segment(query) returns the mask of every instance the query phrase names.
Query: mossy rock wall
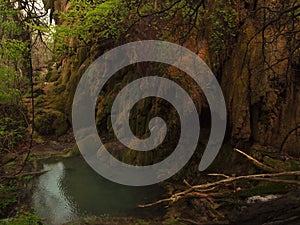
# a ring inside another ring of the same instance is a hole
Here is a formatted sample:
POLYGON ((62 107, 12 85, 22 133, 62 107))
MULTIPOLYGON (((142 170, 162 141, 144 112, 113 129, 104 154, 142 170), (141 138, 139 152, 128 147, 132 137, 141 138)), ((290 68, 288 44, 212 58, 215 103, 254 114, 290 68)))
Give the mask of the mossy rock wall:
MULTIPOLYGON (((258 33, 258 22, 262 19, 261 14, 258 13, 252 17, 248 17, 242 22, 238 33, 230 47, 230 54, 226 53, 224 57, 216 58, 208 49, 209 37, 204 35, 196 42, 191 37, 186 41, 185 46, 197 53, 210 65, 218 64, 223 66, 216 72, 222 87, 226 102, 228 113, 228 132, 233 145, 239 147, 246 147, 254 143, 258 143, 264 146, 272 146, 278 149, 288 132, 300 124, 300 82, 294 82, 296 74, 290 71, 286 72, 286 61, 281 62, 275 67, 276 75, 268 71, 261 72, 264 68, 261 44, 262 40, 262 35, 258 33)), ((109 49, 113 48, 118 43, 110 41, 106 43, 96 44, 88 48, 72 46, 75 50, 75 54, 62 59, 61 68, 57 70, 59 74, 58 85, 65 85, 65 90, 60 96, 63 100, 67 117, 71 122, 71 110, 74 93, 81 76, 90 63, 109 49)), ((138 72, 143 67, 137 67, 121 79, 112 80, 99 101, 96 119, 98 128, 112 132, 109 127, 110 104, 120 87, 118 83, 125 84, 134 78, 139 78, 138 72)), ((134 114, 135 119, 133 129, 140 136, 146 129, 151 113, 159 111, 161 106, 152 103, 142 102, 134 114)), ((281 54, 286 56, 288 41, 281 37, 271 45, 276 51, 270 51, 273 49, 266 47, 265 59, 272 61, 281 54)), ((193 97, 199 111, 206 107, 204 97, 197 93, 197 88, 190 84, 190 80, 185 80, 184 76, 177 76, 193 97)), ((294 155, 300 154, 300 135, 296 130, 288 139, 283 150, 294 155)), ((57 10, 64 11, 66 6, 65 2, 59 1, 55 3, 57 10)), ((247 5, 260 7, 263 1, 254 1, 247 5)), ((272 30, 265 30, 266 38, 271 38, 272 30)), ((174 115, 169 115, 168 121, 174 120, 174 115)), ((247 13, 246 5, 240 13, 247 13)), ((210 27, 204 27, 203 30, 211 30, 210 27)), ((176 77, 177 71, 170 72, 176 77)), ((212 26, 210 23, 203 26, 212 26)), ((213 4, 207 7, 212 8, 213 4)), ((265 2, 269 4, 270 0, 265 2)))

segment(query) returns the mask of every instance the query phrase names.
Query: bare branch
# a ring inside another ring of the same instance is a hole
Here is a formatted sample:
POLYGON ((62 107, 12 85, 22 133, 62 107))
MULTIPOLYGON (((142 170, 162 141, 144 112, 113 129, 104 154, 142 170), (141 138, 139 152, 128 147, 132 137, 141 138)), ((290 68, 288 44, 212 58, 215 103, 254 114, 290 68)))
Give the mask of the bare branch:
POLYGON ((273 179, 269 179, 273 177, 278 177, 288 175, 294 175, 298 176, 300 175, 300 171, 290 171, 286 172, 274 173, 265 174, 261 174, 247 175, 235 177, 229 177, 215 182, 197 185, 193 186, 190 188, 184 191, 180 192, 174 194, 168 198, 162 199, 153 203, 140 205, 138 206, 142 208, 156 205, 167 202, 172 203, 173 203, 189 195, 191 195, 199 197, 205 197, 209 196, 208 194, 200 193, 195 194, 194 190, 200 191, 208 188, 226 184, 227 183, 231 183, 235 181, 244 180, 258 180, 256 179, 264 180, 272 182, 280 182, 298 185, 300 186, 300 182, 297 181, 293 182, 285 180, 273 179))

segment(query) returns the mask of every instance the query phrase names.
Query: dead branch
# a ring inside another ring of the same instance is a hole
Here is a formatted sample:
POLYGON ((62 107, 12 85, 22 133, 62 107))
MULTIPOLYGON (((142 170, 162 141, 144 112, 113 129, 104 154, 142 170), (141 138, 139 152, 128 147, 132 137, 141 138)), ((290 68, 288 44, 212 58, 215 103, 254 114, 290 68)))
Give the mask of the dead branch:
POLYGON ((191 183, 190 185, 184 178, 183 183, 189 187, 192 187, 191 183))
MULTIPOLYGON (((157 205, 162 203, 167 202, 173 203, 185 197, 189 194, 193 192, 193 194, 197 192, 194 191, 200 191, 213 187, 240 180, 258 180, 256 179, 264 180, 272 182, 279 182, 288 183, 286 182, 292 183, 300 186, 300 182, 294 181, 296 182, 292 182, 285 180, 275 179, 271 179, 269 178, 276 177, 287 175, 296 175, 296 176, 300 175, 300 171, 289 171, 287 172, 273 173, 265 174, 243 175, 244 176, 233 177, 227 176, 229 177, 215 182, 207 183, 193 186, 188 189, 184 191, 180 192, 174 194, 168 198, 162 199, 153 203, 146 204, 137 206, 142 208, 157 205)), ((203 194, 202 193, 201 197, 206 197, 209 195, 203 194)))
POLYGON ((214 173, 210 174, 207 175, 211 176, 220 176, 225 178, 229 178, 230 176, 223 174, 214 173))
MULTIPOLYGON (((202 194, 204 192, 210 192, 216 189, 216 187, 213 187, 209 188, 201 190, 202 194)), ((194 190, 197 191, 199 190, 194 190)))

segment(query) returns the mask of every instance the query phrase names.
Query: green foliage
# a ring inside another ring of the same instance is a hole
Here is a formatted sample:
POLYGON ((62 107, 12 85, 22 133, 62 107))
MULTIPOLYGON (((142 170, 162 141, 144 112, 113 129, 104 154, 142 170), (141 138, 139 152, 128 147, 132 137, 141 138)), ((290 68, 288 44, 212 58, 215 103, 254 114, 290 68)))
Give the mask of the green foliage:
POLYGON ((20 142, 24 139, 25 133, 25 124, 23 120, 18 120, 14 118, 8 117, 3 117, 5 118, 0 118, 0 149, 11 149, 20 142))
POLYGON ((0 64, 0 104, 7 104, 16 103, 20 97, 20 90, 14 85, 14 81, 18 80, 19 78, 16 72, 11 69, 10 67, 6 66, 4 66, 0 64))
POLYGON ((40 219, 39 217, 31 213, 27 212, 21 212, 21 214, 16 217, 12 219, 2 223, 4 225, 36 225, 41 224, 39 223, 40 219))
POLYGON ((16 162, 13 161, 6 164, 7 167, 8 165, 8 167, 16 165, 16 162))
POLYGON ((20 44, 18 41, 10 40, 4 40, 2 48, 0 46, 0 55, 2 54, 3 57, 0 57, 0 104, 18 104, 21 98, 22 94, 24 90, 24 84, 28 80, 21 74, 22 70, 21 69, 17 70, 16 67, 25 62, 20 58, 24 53, 24 43, 20 44), (5 45, 5 41, 10 42, 9 46, 5 45), (3 47, 6 49, 2 52, 3 47), (13 66, 12 64, 16 64, 13 66))
POLYGON ((29 176, 25 176, 23 179, 28 182, 29 181, 33 178, 32 176, 28 175, 29 176))
POLYGON ((30 154, 28 158, 28 162, 32 162, 37 160, 36 156, 35 156, 31 154, 30 154))
POLYGON ((208 48, 210 53, 213 71, 217 71, 219 69, 220 65, 229 55, 233 45, 236 41, 239 29, 239 24, 237 18, 237 3, 228 0, 224 1, 218 0, 214 0, 209 3, 207 8, 199 8, 198 26, 203 33, 208 43, 208 48))
POLYGON ((17 200, 16 189, 14 185, 15 184, 1 185, 0 183, 0 217, 4 216, 7 210, 12 204, 16 203, 17 200))
POLYGON ((210 35, 210 39, 211 45, 216 52, 217 53, 218 53, 224 48, 228 47, 226 45, 231 38, 236 36, 235 29, 236 25, 234 20, 236 15, 236 11, 234 9, 230 9, 222 8, 217 7, 214 13, 209 16, 210 21, 212 22, 212 31, 210 35))
POLYGON ((0 0, 1 9, 0 10, 0 35, 1 39, 0 52, 0 104, 10 102, 15 100, 15 98, 19 96, 21 84, 24 79, 22 76, 21 67, 26 61, 23 56, 28 52, 28 41, 19 40, 21 35, 22 35, 24 31, 17 18, 19 11, 13 7, 11 1, 0 0))
POLYGON ((0 36, 1 40, 0 51, 0 149, 11 149, 24 138, 25 130, 25 126, 21 110, 23 110, 22 101, 22 94, 25 92, 26 88, 27 79, 25 75, 24 67, 28 67, 26 63, 28 59, 24 56, 28 55, 29 40, 23 40, 24 29, 19 18, 19 9, 16 8, 11 1, 0 0, 0 36))
POLYGON ((56 42, 56 49, 59 54, 72 54, 74 50, 70 44, 71 39, 76 39, 77 45, 86 45, 96 43, 100 40, 108 38, 118 38, 122 33, 122 23, 127 15, 128 11, 123 0, 119 0, 95 1, 73 0, 69 3, 73 6, 65 13, 60 13, 60 19, 64 23, 56 28, 54 35, 56 42))

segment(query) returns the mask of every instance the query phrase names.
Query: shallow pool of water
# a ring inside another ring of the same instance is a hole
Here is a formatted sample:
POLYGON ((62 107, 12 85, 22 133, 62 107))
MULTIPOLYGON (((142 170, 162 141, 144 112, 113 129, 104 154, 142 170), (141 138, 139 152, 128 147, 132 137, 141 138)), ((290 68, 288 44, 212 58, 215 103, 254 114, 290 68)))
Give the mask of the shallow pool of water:
POLYGON ((42 163, 43 169, 50 171, 34 179, 31 185, 32 199, 32 204, 37 214, 46 220, 48 224, 57 225, 83 217, 90 216, 110 217, 111 216, 129 216, 146 217, 155 214, 159 214, 161 210, 157 209, 143 209, 137 208, 138 204, 146 203, 154 201, 159 198, 163 190, 157 185, 142 187, 130 187, 117 184, 109 181, 102 177, 92 170, 82 158, 69 158, 71 159, 49 160, 42 163))

